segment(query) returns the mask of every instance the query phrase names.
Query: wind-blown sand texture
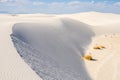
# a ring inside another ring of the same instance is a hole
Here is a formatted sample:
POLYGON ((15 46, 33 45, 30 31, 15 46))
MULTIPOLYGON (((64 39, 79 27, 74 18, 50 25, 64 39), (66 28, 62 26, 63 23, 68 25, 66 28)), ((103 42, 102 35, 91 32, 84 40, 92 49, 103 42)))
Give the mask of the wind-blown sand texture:
POLYGON ((0 80, 120 80, 120 68, 119 70, 120 64, 119 59, 120 53, 119 55, 120 49, 119 51, 120 37, 120 15, 114 14, 105 13, 91 12, 86 12, 88 13, 72 14, 58 15, 36 14, 19 14, 14 16, 12 15, 4 14, 0 14, 0 20, 1 24, 0 35, 1 40, 0 43, 1 44, 0 49, 0 80), (87 53, 91 53, 93 58, 97 60, 93 61, 84 60, 83 57, 87 53), (104 45, 105 49, 98 50, 94 50, 93 48, 96 44, 99 45, 104 45))

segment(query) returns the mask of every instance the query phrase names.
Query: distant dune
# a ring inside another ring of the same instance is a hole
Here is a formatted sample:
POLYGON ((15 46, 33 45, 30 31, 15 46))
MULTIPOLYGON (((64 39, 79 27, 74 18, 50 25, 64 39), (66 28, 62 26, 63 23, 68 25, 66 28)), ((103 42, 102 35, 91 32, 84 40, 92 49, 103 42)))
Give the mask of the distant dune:
POLYGON ((0 49, 0 64, 1 62, 0 71, 0 80, 107 80, 119 80, 120 78, 120 71, 118 67, 120 67, 119 63, 120 49, 119 51, 120 37, 120 15, 116 14, 106 13, 90 12, 85 13, 72 14, 58 15, 36 14, 20 14, 14 15, 0 14, 0 20, 1 24, 0 35, 1 40, 0 43, 1 44, 0 49), (87 53, 92 53, 93 57, 94 58, 98 60, 96 61, 87 61, 82 58, 87 53), (100 50, 94 50, 92 47, 96 45, 103 45, 107 48, 106 49, 100 50))
POLYGON ((118 14, 106 13, 92 12, 88 12, 84 13, 73 14, 67 15, 68 14, 64 15, 59 15, 59 17, 67 17, 80 21, 92 26, 93 27, 89 27, 94 30, 93 31, 97 34, 102 34, 114 32, 114 33, 119 32, 120 32, 120 26, 119 28, 120 24, 120 15, 118 14))

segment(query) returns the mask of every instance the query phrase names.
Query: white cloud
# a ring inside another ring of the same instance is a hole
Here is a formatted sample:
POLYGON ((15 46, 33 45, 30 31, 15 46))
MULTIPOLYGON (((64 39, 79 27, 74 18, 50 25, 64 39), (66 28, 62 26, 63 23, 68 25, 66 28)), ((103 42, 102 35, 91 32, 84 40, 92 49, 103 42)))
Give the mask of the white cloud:
POLYGON ((115 6, 119 6, 120 8, 120 2, 118 2, 114 3, 115 6))
POLYGON ((115 3, 111 3, 110 5, 110 3, 106 1, 100 2, 96 2, 93 0, 92 0, 88 2, 75 1, 65 2, 52 2, 48 3, 42 2, 33 2, 33 6, 37 6, 38 8, 37 9, 43 10, 39 12, 52 13, 72 13, 76 12, 74 13, 78 12, 91 11, 107 12, 111 12, 120 13, 120 2, 115 3), (40 7, 43 6, 45 7, 40 7))
MULTIPOLYGON (((20 12, 18 11, 22 12, 22 10, 27 13, 76 13, 80 12, 93 11, 105 12, 120 13, 120 2, 115 3, 111 3, 110 5, 110 3, 106 1, 100 2, 96 2, 93 0, 92 0, 88 2, 75 1, 75 0, 74 1, 64 2, 47 2, 33 1, 35 2, 28 0, 0 0, 0 2, 6 2, 6 5, 4 6, 8 6, 7 5, 16 7, 16 8, 20 6, 22 8, 17 9, 14 9, 14 11, 16 10, 17 13, 17 11, 20 12)), ((1 7, 0 9, 2 9, 1 7)))
POLYGON ((28 0, 0 0, 0 4, 4 4, 6 6, 12 7, 13 6, 17 7, 22 6, 25 4, 26 4, 30 1, 28 0))
POLYGON ((0 2, 6 2, 8 0, 0 0, 0 2))
POLYGON ((17 0, 0 0, 0 2, 15 2, 19 0, 17 0))
POLYGON ((71 6, 76 5, 80 5, 82 3, 79 1, 74 1, 66 3, 71 6))
POLYGON ((47 3, 41 2, 33 2, 33 5, 45 5, 47 3))

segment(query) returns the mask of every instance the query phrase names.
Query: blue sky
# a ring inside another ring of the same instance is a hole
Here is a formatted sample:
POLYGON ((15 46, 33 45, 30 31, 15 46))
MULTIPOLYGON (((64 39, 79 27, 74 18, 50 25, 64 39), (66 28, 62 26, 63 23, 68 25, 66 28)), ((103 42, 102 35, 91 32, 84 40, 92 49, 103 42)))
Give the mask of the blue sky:
POLYGON ((93 11, 101 12, 110 13, 116 13, 120 14, 120 0, 0 0, 0 13, 14 13, 12 14, 17 13, 43 13, 58 14, 76 13, 84 12, 93 11))

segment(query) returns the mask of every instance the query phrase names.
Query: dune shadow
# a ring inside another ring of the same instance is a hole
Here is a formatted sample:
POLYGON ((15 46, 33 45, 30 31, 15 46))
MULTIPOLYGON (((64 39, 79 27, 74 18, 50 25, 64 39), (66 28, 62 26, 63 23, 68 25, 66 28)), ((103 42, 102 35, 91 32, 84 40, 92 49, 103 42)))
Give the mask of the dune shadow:
POLYGON ((91 59, 91 61, 97 61, 97 59, 91 59))

